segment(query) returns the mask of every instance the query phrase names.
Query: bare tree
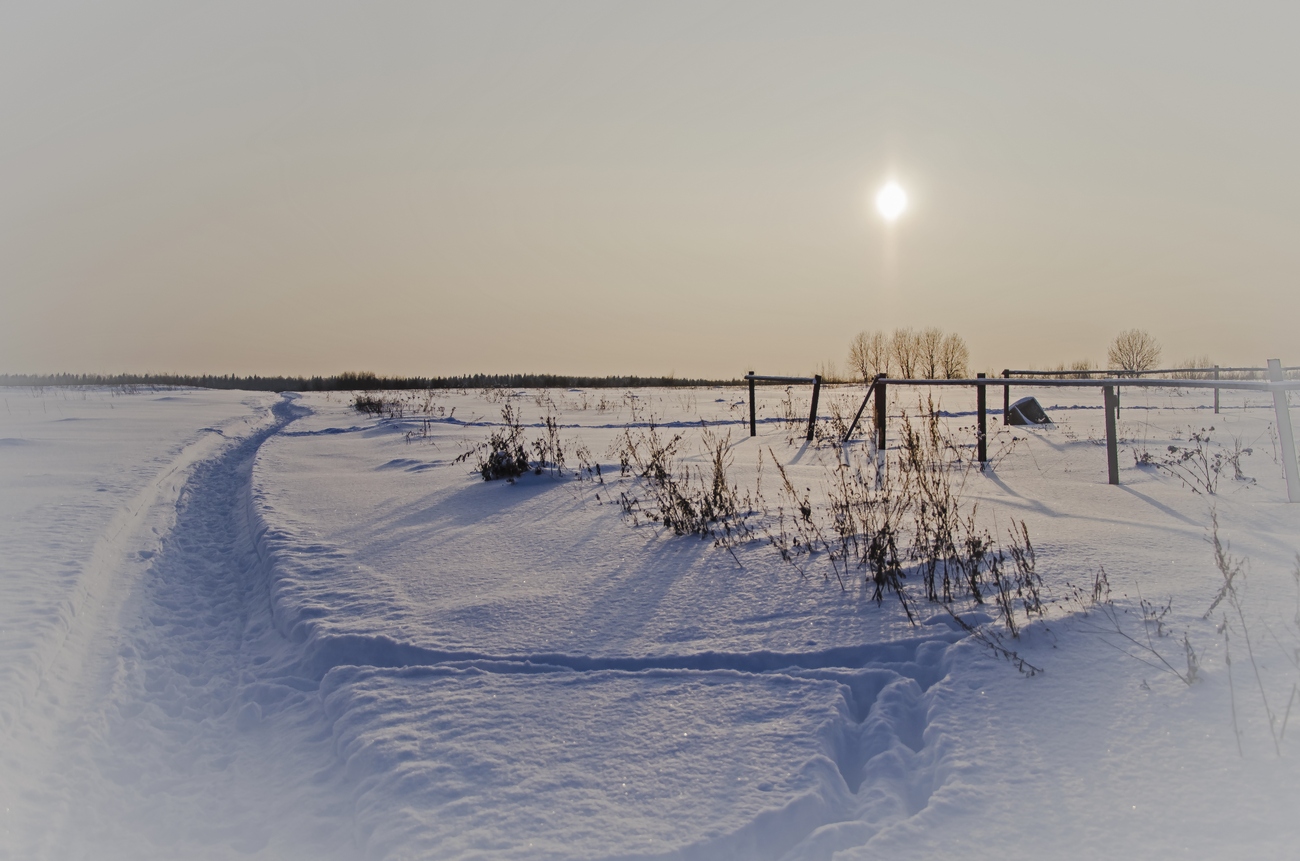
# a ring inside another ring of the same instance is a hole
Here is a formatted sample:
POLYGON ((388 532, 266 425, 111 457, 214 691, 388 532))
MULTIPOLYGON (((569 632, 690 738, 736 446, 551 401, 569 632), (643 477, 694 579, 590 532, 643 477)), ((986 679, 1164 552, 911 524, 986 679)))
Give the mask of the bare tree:
POLYGON ((889 374, 892 363, 890 339, 886 334, 880 331, 868 332, 864 331, 857 334, 851 342, 848 361, 850 371, 859 375, 865 381, 879 374, 889 374))
POLYGON ((962 378, 968 373, 969 350, 963 338, 955 333, 945 334, 941 328, 931 327, 919 331, 906 327, 895 328, 891 336, 879 331, 859 333, 851 342, 848 362, 852 370, 866 380, 877 374, 890 374, 896 371, 901 378, 962 378))
POLYGON ((1161 354, 1161 347, 1154 337, 1145 331, 1138 329, 1129 329, 1118 334, 1110 346, 1108 353, 1109 364, 1112 369, 1127 371, 1146 371, 1154 368, 1161 354))
POLYGON ((944 338, 944 333, 942 329, 935 327, 928 327, 917 334, 916 343, 917 361, 918 371, 924 379, 935 379, 939 377, 942 369, 941 351, 944 338))
MULTIPOLYGON (((1215 366, 1209 355, 1204 354, 1179 361, 1175 367, 1185 369, 1211 369, 1215 366)), ((1212 371, 1203 370, 1201 371, 1190 371, 1172 376, 1190 379, 1209 379, 1213 377, 1212 371)))
POLYGON ((914 379, 918 364, 918 334, 911 328, 904 327, 895 329, 891 337, 891 351, 895 366, 898 371, 899 376, 905 379, 914 379))
POLYGON ((966 377, 968 373, 969 350, 963 338, 955 333, 950 333, 944 337, 940 347, 940 364, 943 377, 949 379, 957 379, 966 377))
POLYGON ((893 368, 892 355, 892 344, 889 336, 882 331, 877 331, 871 336, 868 353, 875 374, 891 374, 893 368))
POLYGON ((834 383, 843 382, 839 374, 837 363, 833 359, 828 359, 818 363, 814 374, 821 376, 823 383, 834 383))

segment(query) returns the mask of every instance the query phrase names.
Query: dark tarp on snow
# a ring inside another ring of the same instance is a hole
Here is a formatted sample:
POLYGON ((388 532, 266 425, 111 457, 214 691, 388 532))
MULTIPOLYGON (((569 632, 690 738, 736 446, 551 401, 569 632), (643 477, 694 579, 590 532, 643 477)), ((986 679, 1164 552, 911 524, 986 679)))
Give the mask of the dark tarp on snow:
POLYGON ((1008 410, 1008 424, 1013 425, 1046 424, 1052 422, 1035 397, 1025 397, 1012 404, 1008 410))

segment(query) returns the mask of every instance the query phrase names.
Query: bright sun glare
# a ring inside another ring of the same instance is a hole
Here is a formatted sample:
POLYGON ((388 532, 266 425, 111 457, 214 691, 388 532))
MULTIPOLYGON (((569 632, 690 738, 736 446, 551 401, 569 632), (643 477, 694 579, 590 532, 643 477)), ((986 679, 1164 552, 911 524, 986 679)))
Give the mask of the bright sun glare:
POLYGON ((907 197, 905 191, 896 183, 891 181, 880 190, 875 198, 876 208, 885 220, 892 222, 899 218, 907 206, 907 197))

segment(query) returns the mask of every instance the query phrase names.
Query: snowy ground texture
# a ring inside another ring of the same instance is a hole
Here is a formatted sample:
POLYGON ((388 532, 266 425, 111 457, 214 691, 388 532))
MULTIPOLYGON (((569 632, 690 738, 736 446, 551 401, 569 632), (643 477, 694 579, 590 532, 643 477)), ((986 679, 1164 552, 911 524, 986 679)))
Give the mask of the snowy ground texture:
MULTIPOLYGON (((378 417, 356 413, 350 396, 166 390, 4 390, 0 442, 0 858, 545 859, 1300 858, 1300 572, 1300 505, 1287 505, 1270 399, 1227 392, 1215 416, 1207 392, 1126 392, 1120 426, 1122 487, 1107 486, 1099 392, 1036 390, 1055 425, 996 432, 990 470, 960 470, 961 497, 995 536, 1023 519, 1033 542, 1047 610, 1012 639, 993 606, 959 599, 951 607, 977 635, 914 590, 915 624, 891 595, 879 606, 862 569, 834 572, 826 550, 783 557, 770 539, 799 515, 779 496, 778 462, 821 519, 838 462, 877 468, 871 444, 805 443, 798 423, 808 392, 762 389, 758 439, 748 438, 742 389, 411 393, 378 417), (655 423, 664 439, 680 433, 679 465, 707 469, 701 421, 729 443, 731 481, 764 497, 747 521, 755 531, 729 549, 625 514, 620 497, 644 499, 645 481, 620 474, 618 441, 655 423), (535 441, 553 416, 567 470, 485 483, 460 455, 501 429, 507 405, 535 441), (1205 429, 1208 456, 1250 448, 1219 473, 1216 493, 1152 465, 1205 429), (1240 568, 1234 597, 1204 617, 1224 582, 1210 543, 1211 510, 1240 568), (1023 673, 988 646, 998 638, 1038 673, 1023 673), (1093 598, 1103 568, 1112 591, 1093 598), (1187 685, 1189 647, 1200 664, 1187 685)), ((961 447, 973 441, 973 395, 944 391, 941 421, 961 447)), ((823 393, 822 415, 850 415, 861 395, 851 388, 823 393)), ((893 388, 891 440, 924 394, 893 388)))

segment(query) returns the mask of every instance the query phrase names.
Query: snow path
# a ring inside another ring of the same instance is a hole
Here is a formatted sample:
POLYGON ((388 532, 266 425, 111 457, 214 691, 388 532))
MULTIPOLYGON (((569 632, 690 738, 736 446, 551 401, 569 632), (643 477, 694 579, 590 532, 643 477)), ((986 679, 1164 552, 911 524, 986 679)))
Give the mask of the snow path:
POLYGON ((174 502, 193 465, 269 417, 268 396, 234 392, 216 395, 176 389, 161 397, 110 390, 18 390, 7 390, 1 430, 6 443, 0 450, 0 684, 0 855, 32 838, 34 821, 43 830, 60 799, 57 772, 50 772, 57 725, 65 724, 91 704, 85 683, 104 662, 124 603, 175 517, 174 502))
MULTIPOLYGON (((15 857, 171 858, 178 849, 187 857, 227 857, 269 847, 276 857, 328 856, 338 828, 327 804, 303 810, 301 803, 311 793, 310 768, 330 765, 327 745, 293 735, 294 726, 319 728, 319 707, 310 682, 286 674, 286 651, 268 622, 265 576, 251 529, 248 490, 252 459, 261 443, 293 418, 288 401, 275 406, 275 421, 214 455, 213 446, 191 447, 149 486, 123 516, 131 523, 145 516, 150 497, 194 464, 176 503, 175 520, 121 608, 119 628, 104 618, 85 628, 108 638, 92 650, 76 694, 61 705, 59 721, 41 770, 48 778, 34 801, 40 810, 27 834, 18 835, 15 857), (277 820, 312 815, 310 827, 295 828, 291 845, 273 845, 277 820), (259 731, 263 707, 289 732, 280 737, 259 731)), ((123 530, 110 528, 105 555, 120 549, 123 530)))
MULTIPOLYGON (((84 481, 85 467, 74 459, 43 451, 62 440, 40 438, 39 431, 49 434, 50 424, 21 427, 34 438, 6 438, 5 443, 23 453, 35 452, 21 478, 7 482, 14 494, 5 500, 7 526, 16 534, 4 537, 5 576, 0 583, 1 604, 9 611, 0 616, 5 636, 0 645, 0 727, 16 733, 23 729, 17 715, 41 696, 57 699, 67 694, 62 688, 69 676, 77 676, 97 627, 121 604, 121 579, 134 577, 156 551, 158 537, 169 529, 175 514, 167 510, 176 499, 190 469, 225 445, 225 432, 239 433, 267 412, 258 404, 252 415, 220 420, 215 427, 203 427, 161 459, 152 455, 144 465, 131 463, 106 471, 102 463, 93 464, 94 501, 108 504, 91 505, 80 499, 67 500, 66 485, 84 481), (39 485, 47 483, 56 474, 62 494, 51 494, 39 485), (45 576, 31 579, 13 575, 20 571, 41 571, 45 576), (141 484, 135 476, 142 471, 149 477, 141 484), (94 530, 91 542, 86 536, 88 526, 94 530)), ((53 425, 96 420, 82 414, 53 419, 53 425)), ((114 439, 99 445, 118 455, 124 441, 114 439)), ((147 442, 169 444, 165 429, 147 442)))

